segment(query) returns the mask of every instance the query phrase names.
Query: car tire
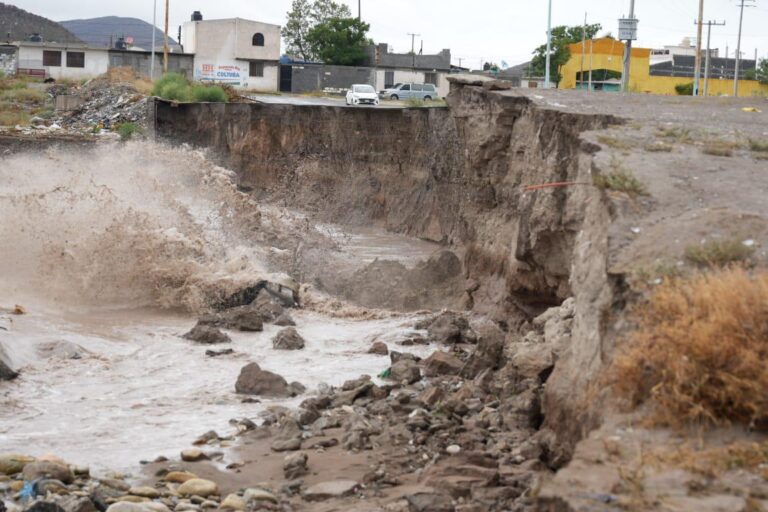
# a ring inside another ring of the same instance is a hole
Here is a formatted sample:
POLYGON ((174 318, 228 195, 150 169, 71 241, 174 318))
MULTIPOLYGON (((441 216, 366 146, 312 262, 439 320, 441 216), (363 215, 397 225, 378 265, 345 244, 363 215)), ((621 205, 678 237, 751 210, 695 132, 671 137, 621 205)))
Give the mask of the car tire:
POLYGON ((390 96, 390 99, 395 101, 399 100, 399 99, 398 95, 394 94, 390 96))
POLYGON ((426 101, 430 101, 432 100, 431 96, 425 96, 424 99, 425 103, 426 101))
POLYGON ((378 106, 379 104, 379 100, 375 100, 373 104, 374 106, 378 106))

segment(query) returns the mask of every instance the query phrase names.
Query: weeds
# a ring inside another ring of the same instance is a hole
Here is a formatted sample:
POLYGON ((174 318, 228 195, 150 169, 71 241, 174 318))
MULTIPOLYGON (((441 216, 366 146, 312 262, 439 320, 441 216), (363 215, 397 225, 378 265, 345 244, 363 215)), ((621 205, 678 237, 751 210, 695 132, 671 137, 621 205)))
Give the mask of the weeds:
POLYGON ((690 129, 681 127, 668 127, 664 128, 659 128, 658 133, 659 136, 664 138, 671 139, 677 142, 682 143, 691 143, 693 140, 690 129))
POLYGON ((598 142, 606 146, 610 147, 614 149, 623 149, 621 150, 631 149, 632 146, 626 141, 623 141, 613 137, 602 135, 597 137, 598 142))
POLYGON ((120 124, 117 128, 117 132, 123 141, 130 140, 134 135, 142 133, 140 127, 134 123, 130 122, 120 124))
POLYGON ((201 84, 191 84, 189 80, 183 75, 176 73, 167 73, 155 83, 151 94, 170 101, 185 102, 193 101, 198 102, 227 102, 229 98, 225 90, 220 87, 201 84))
POLYGON ((593 177, 593 181, 594 185, 603 190, 611 190, 625 193, 632 197, 648 195, 647 188, 634 175, 627 171, 618 169, 606 174, 598 174, 593 177))
POLYGON ((657 424, 679 427, 691 424, 726 425, 735 422, 763 430, 768 429, 768 370, 765 364, 768 354, 768 271, 753 276, 741 268, 732 268, 663 283, 634 312, 637 328, 628 340, 625 350, 615 359, 610 372, 613 389, 635 407, 647 402, 651 405, 651 420, 657 424))
POLYGON ((216 86, 194 85, 191 90, 191 98, 196 102, 226 103, 229 99, 228 94, 220 87, 216 86))
POLYGON ((645 151, 650 152, 672 152, 673 148, 671 145, 663 142, 654 142, 644 146, 645 151))
POLYGON ((768 153, 768 141, 763 140, 749 139, 749 149, 753 152, 757 152, 768 153))
POLYGON ((729 157, 733 156, 733 151, 741 147, 741 145, 735 142, 719 140, 707 141, 702 151, 705 154, 714 156, 729 157))
POLYGON ((704 267, 723 267, 733 263, 742 262, 748 259, 754 253, 754 247, 747 246, 742 241, 735 239, 729 239, 725 240, 711 240, 699 245, 687 247, 685 251, 685 258, 690 262, 696 265, 704 267))

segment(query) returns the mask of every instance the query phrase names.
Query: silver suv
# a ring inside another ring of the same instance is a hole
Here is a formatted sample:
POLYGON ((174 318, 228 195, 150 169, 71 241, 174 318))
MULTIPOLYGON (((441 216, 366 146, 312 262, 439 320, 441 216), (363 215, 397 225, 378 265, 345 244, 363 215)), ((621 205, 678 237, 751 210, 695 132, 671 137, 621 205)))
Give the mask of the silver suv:
POLYGON ((380 92, 379 97, 383 99, 399 100, 418 99, 428 101, 438 98, 438 93, 436 87, 432 84, 402 83, 404 84, 397 84, 393 87, 380 92))

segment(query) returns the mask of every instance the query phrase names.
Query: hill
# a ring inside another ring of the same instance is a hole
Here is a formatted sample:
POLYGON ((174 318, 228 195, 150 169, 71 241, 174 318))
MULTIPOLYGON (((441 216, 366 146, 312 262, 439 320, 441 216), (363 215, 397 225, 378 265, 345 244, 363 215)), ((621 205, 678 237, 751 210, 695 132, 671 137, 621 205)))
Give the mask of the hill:
MULTIPOLYGON (((137 18, 132 18, 112 16, 98 18, 71 20, 59 22, 63 26, 89 45, 97 47, 109 47, 111 42, 116 41, 120 36, 133 37, 134 45, 148 50, 151 49, 153 25, 137 18)), ((155 26, 156 46, 161 47, 163 43, 163 32, 155 26)), ((173 47, 178 47, 178 43, 173 39, 169 37, 169 44, 173 47)))
POLYGON ((37 33, 42 35, 45 41, 68 42, 81 42, 77 37, 60 24, 48 19, 28 12, 12 5, 0 2, 0 39, 14 41, 27 39, 31 35, 37 33))

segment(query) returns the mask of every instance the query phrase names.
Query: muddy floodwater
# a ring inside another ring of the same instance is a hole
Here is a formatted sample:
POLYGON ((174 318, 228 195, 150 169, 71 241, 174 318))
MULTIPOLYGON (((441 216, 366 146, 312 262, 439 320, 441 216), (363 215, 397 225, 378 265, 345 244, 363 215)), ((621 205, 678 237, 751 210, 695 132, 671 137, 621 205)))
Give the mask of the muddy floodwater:
MULTIPOLYGON (((229 419, 257 418, 268 405, 297 405, 303 398, 246 404, 233 390, 240 369, 250 361, 308 387, 308 394, 323 384, 337 385, 363 374, 375 375, 388 368, 390 359, 365 353, 375 339, 393 343, 409 334, 420 315, 358 309, 318 293, 312 304, 334 306, 293 310, 291 314, 308 345, 301 351, 273 351, 271 340, 279 328, 270 324, 258 333, 230 332, 232 344, 212 346, 198 345, 180 337, 194 325, 197 315, 231 292, 263 279, 289 283, 292 260, 303 245, 328 251, 330 261, 366 263, 380 259, 397 261, 409 267, 428 257, 437 247, 433 244, 372 230, 313 223, 298 213, 257 204, 236 190, 232 173, 208 163, 203 155, 187 149, 136 144, 101 148, 85 155, 58 150, 36 155, 15 155, 0 171, 1 246, 0 305, 0 343, 22 376, 0 386, 0 452, 18 452, 33 455, 51 454, 101 470, 135 471, 140 460, 176 456, 200 434, 213 429, 223 435, 233 432, 229 419), (206 350, 234 349, 234 355, 206 357, 206 350), (18 303, 27 313, 14 316, 7 311, 18 303)), ((426 356, 428 347, 399 349, 426 356)))

